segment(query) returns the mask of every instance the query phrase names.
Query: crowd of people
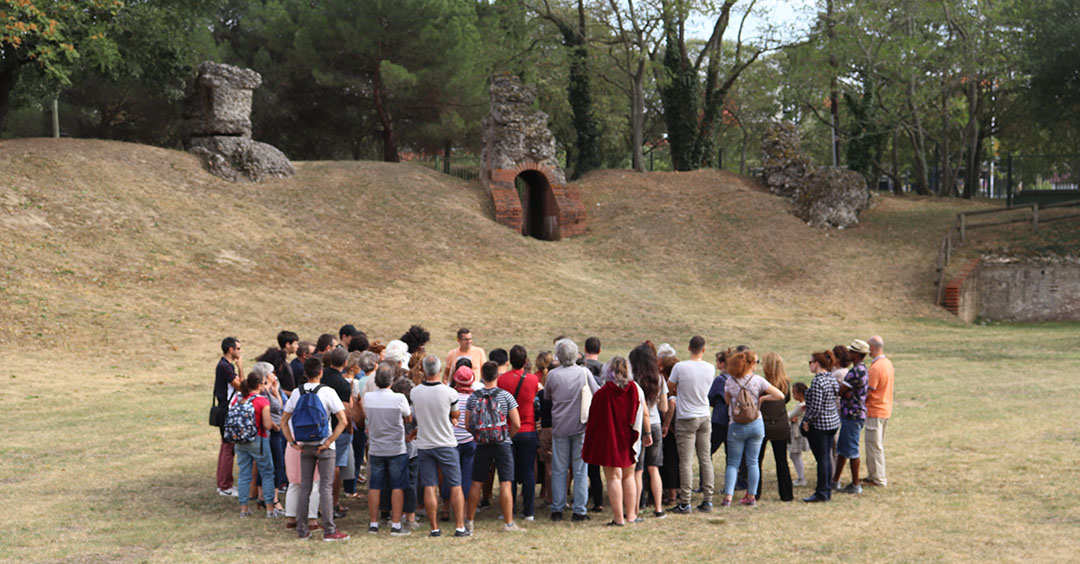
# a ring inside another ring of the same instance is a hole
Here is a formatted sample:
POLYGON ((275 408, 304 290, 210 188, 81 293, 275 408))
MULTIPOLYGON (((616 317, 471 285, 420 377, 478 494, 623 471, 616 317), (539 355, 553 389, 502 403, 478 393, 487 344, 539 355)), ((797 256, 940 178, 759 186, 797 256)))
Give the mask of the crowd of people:
POLYGON ((892 411, 894 370, 879 335, 807 355, 809 384, 790 379, 782 357, 772 351, 760 357, 746 345, 717 351, 712 362, 705 361, 706 341, 700 336, 691 337, 684 360, 671 345, 645 341, 627 353, 601 362, 601 342, 596 336, 585 339, 583 353, 572 339, 561 336, 533 358, 521 344, 484 352, 467 327, 456 331, 458 346, 440 357, 425 351, 431 335, 419 325, 385 344, 346 324, 335 334, 323 334, 312 344, 287 330, 244 371, 240 342, 231 336, 222 340, 209 423, 220 428, 217 493, 238 498, 241 518, 252 516, 251 500, 271 518, 281 518, 303 540, 319 529, 325 542, 350 538, 336 523, 349 514, 348 498, 366 499, 370 534, 388 521, 391 536, 406 536, 419 527, 418 517, 427 517, 430 537, 442 536, 441 522, 454 522, 453 537, 472 536, 478 511, 490 506, 496 491, 502 531, 524 532, 517 520, 534 521, 538 494, 550 508, 550 520, 590 521, 590 515, 610 506, 612 528, 642 522, 649 507, 653 518, 692 513, 694 494, 701 493, 697 512, 712 512, 714 499, 725 508, 744 490, 738 504, 755 507, 762 498, 761 466, 769 443, 773 449, 779 500, 793 501, 794 487, 807 485, 802 454, 809 449, 816 462, 816 485, 804 503, 828 502, 834 492, 859 495, 865 486, 887 486, 883 438, 892 411), (726 447, 722 483, 715 483, 713 456, 721 446, 726 447), (866 477, 861 476, 861 443, 865 443, 866 477), (700 470, 695 488, 693 465, 700 470), (234 488, 234 458, 239 468, 234 488), (851 481, 841 484, 845 468, 851 481))

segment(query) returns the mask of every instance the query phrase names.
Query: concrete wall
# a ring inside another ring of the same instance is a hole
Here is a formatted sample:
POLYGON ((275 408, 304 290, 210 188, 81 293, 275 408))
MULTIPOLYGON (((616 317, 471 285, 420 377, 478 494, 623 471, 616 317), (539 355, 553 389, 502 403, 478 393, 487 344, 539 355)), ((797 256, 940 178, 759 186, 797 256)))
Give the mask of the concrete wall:
POLYGON ((970 322, 974 320, 972 312, 977 311, 978 317, 998 321, 1039 321, 1080 320, 1080 259, 1040 259, 984 258, 975 273, 966 280, 961 291, 962 298, 961 317, 970 322))

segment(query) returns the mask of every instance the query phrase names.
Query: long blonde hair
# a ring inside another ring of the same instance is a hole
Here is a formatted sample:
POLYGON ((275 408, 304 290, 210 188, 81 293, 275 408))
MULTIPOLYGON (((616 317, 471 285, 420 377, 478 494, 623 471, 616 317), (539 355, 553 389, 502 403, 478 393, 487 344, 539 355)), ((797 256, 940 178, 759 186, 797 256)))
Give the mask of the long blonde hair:
POLYGON ((762 367, 765 379, 782 393, 787 394, 789 389, 790 381, 786 373, 783 361, 780 355, 774 352, 769 352, 764 357, 762 367))

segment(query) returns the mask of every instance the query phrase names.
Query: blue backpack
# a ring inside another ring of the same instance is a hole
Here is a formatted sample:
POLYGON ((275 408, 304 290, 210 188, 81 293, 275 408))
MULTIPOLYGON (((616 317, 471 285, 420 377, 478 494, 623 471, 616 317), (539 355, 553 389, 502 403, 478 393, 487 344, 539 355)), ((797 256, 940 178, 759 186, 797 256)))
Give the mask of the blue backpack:
POLYGON ((223 428, 223 439, 227 442, 236 444, 253 442, 256 438, 258 431, 255 421, 255 411, 253 405, 254 393, 246 399, 237 398, 228 410, 223 428))
POLYGON ((299 442, 318 442, 330 436, 329 416, 317 393, 324 387, 320 384, 313 389, 307 392, 302 385, 299 389, 301 395, 293 411, 291 418, 293 429, 294 439, 299 442))

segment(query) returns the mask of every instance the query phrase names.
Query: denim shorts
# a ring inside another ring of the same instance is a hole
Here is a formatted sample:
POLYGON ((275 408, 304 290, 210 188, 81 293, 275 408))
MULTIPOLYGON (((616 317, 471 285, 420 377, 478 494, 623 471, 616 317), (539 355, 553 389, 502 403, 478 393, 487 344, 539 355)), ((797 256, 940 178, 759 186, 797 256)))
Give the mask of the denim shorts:
POLYGON ((346 433, 342 433, 335 442, 336 462, 336 467, 344 467, 348 466, 348 462, 351 451, 352 441, 352 434, 346 433))
POLYGON ((858 459, 860 456, 860 433, 864 425, 864 420, 860 419, 853 419, 841 418, 841 425, 837 440, 837 456, 847 459, 858 459))
POLYGON ((369 491, 380 490, 387 488, 404 490, 409 487, 409 459, 407 453, 394 456, 388 456, 370 455, 370 466, 369 491))
POLYGON ((503 443, 477 445, 474 453, 472 474, 471 478, 473 482, 486 482, 492 461, 494 460, 498 473, 499 482, 508 482, 514 480, 514 462, 512 450, 512 443, 507 442, 503 443))
POLYGON ((458 450, 454 447, 441 447, 432 449, 419 449, 419 461, 420 483, 421 487, 439 486, 438 471, 442 470, 443 486, 448 487, 462 486, 462 480, 458 450))

